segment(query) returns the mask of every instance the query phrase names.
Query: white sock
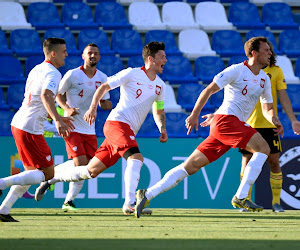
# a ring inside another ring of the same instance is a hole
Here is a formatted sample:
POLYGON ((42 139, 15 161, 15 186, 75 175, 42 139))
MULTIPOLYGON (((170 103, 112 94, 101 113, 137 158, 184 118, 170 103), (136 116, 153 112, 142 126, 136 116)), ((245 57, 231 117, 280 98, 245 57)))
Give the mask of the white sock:
POLYGON ((23 196, 24 193, 29 189, 30 185, 22 186, 18 185, 14 185, 12 186, 11 186, 10 190, 7 195, 5 199, 3 201, 0 207, 0 214, 5 214, 5 215, 9 214, 10 210, 16 201, 23 196))
POLYGON ((176 167, 170 170, 166 173, 162 179, 153 186, 151 188, 147 189, 146 194, 145 194, 148 200, 151 200, 161 193, 165 192, 174 187, 181 181, 186 177, 190 176, 189 175, 185 169, 183 164, 181 164, 176 167))
POLYGON ((56 173, 58 172, 55 171, 54 178, 53 178, 47 182, 50 184, 53 184, 57 182, 71 182, 78 181, 86 179, 90 179, 93 177, 91 177, 87 166, 76 166, 78 167, 70 168, 65 168, 64 171, 56 173))
POLYGON ((124 175, 125 189, 125 203, 130 204, 131 204, 135 203, 136 199, 136 194, 135 196, 136 191, 139 181, 140 175, 140 171, 143 164, 143 162, 137 159, 129 159, 131 160, 127 160, 127 164, 124 175))
POLYGON ((69 201, 73 201, 79 193, 81 190, 84 184, 84 180, 80 180, 82 181, 74 182, 70 182, 69 185, 69 189, 65 199, 65 202, 63 203, 67 203, 69 201))
POLYGON ((45 181, 45 177, 43 172, 39 170, 29 170, 4 178, 0 179, 0 189, 3 190, 14 185, 19 185, 23 186, 28 185, 40 184, 41 182, 45 181))
POLYGON ((250 188, 256 180, 258 177, 261 171, 264 164, 268 157, 268 155, 259 152, 255 152, 246 166, 242 180, 238 189, 236 193, 236 197, 239 199, 243 199, 248 196, 248 193, 250 188))
POLYGON ((56 166, 55 167, 55 172, 60 173, 58 172, 63 172, 66 168, 75 167, 73 160, 69 160, 65 162, 56 166))

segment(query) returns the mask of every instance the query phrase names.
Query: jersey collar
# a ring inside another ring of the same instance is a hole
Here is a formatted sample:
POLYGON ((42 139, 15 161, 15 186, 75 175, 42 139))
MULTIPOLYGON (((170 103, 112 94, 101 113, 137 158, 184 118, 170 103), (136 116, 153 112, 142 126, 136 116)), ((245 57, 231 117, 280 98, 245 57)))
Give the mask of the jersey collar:
MULTIPOLYGON (((149 79, 150 80, 151 80, 148 75, 146 71, 145 66, 143 66, 142 65, 141 70, 143 70, 149 79)), ((154 79, 153 82, 156 78, 156 75, 154 79)))

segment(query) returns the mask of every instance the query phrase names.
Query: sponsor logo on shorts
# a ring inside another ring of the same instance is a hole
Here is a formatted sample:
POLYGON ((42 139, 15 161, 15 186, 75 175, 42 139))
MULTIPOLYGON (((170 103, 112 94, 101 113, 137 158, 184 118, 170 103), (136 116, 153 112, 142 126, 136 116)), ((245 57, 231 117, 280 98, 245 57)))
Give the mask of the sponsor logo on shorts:
POLYGON ((51 161, 51 155, 47 155, 49 156, 46 156, 46 160, 49 161, 51 161))
POLYGON ((130 136, 131 141, 132 140, 135 140, 135 136, 130 136))
POLYGON ((75 153, 77 150, 77 146, 75 146, 72 148, 75 153))

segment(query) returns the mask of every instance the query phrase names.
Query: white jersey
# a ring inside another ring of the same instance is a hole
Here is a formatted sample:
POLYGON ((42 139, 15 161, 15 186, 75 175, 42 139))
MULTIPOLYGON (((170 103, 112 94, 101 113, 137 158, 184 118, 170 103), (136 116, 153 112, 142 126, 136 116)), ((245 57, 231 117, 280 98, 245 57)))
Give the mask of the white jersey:
POLYGON ((25 90, 24 99, 22 105, 15 115, 11 123, 11 125, 21 130, 34 134, 43 134, 44 130, 44 123, 48 116, 48 113, 44 106, 41 98, 41 94, 43 89, 47 89, 53 92, 53 97, 57 96, 56 95, 58 86, 61 79, 61 74, 49 61, 44 61, 44 62, 34 67, 30 72, 27 79, 25 90))
POLYGON ((234 115, 240 119, 240 120, 246 122, 256 105, 260 97, 261 103, 273 103, 270 79, 268 75, 261 69, 258 75, 254 75, 246 61, 245 62, 233 65, 227 68, 223 71, 214 77, 213 81, 218 85, 221 89, 224 88, 224 99, 222 104, 219 108, 215 113, 218 114, 227 114, 234 115))
MULTIPOLYGON (((74 121, 73 123, 75 127, 74 131, 83 134, 95 134, 95 123, 89 125, 84 119, 84 115, 89 108, 94 94, 96 90, 99 86, 107 81, 107 75, 100 71, 96 69, 95 75, 91 78, 88 77, 84 71, 83 66, 68 71, 64 76, 59 84, 58 93, 64 95, 62 94, 66 93, 67 104, 71 107, 79 108, 79 114, 74 116, 73 115, 74 121)), ((106 93, 102 99, 109 99, 110 97, 109 93, 106 93)), ((67 112, 65 112, 65 116, 67 116, 67 112)))
POLYGON ((165 96, 165 84, 158 75, 152 82, 148 77, 143 67, 141 68, 128 68, 121 71, 115 75, 108 78, 108 83, 111 89, 113 89, 120 86, 120 99, 116 107, 112 110, 107 119, 107 120, 118 121, 127 123, 136 135, 150 110, 154 101, 163 101, 165 96))

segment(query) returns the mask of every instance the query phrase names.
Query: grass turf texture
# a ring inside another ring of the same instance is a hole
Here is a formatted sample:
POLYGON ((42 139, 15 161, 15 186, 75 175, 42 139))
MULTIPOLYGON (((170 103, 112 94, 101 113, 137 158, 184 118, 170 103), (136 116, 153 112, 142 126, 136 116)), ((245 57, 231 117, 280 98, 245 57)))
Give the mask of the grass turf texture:
POLYGON ((11 214, 20 223, 0 223, 0 249, 20 249, 24 250, 29 249, 137 249, 265 249, 300 249, 300 211, 287 211, 283 213, 273 213, 270 209, 259 213, 247 212, 242 214, 236 210, 196 209, 154 209, 153 216, 143 216, 138 219, 133 216, 123 216, 121 209, 83 209, 77 212, 64 212, 60 209, 12 209, 11 214))

